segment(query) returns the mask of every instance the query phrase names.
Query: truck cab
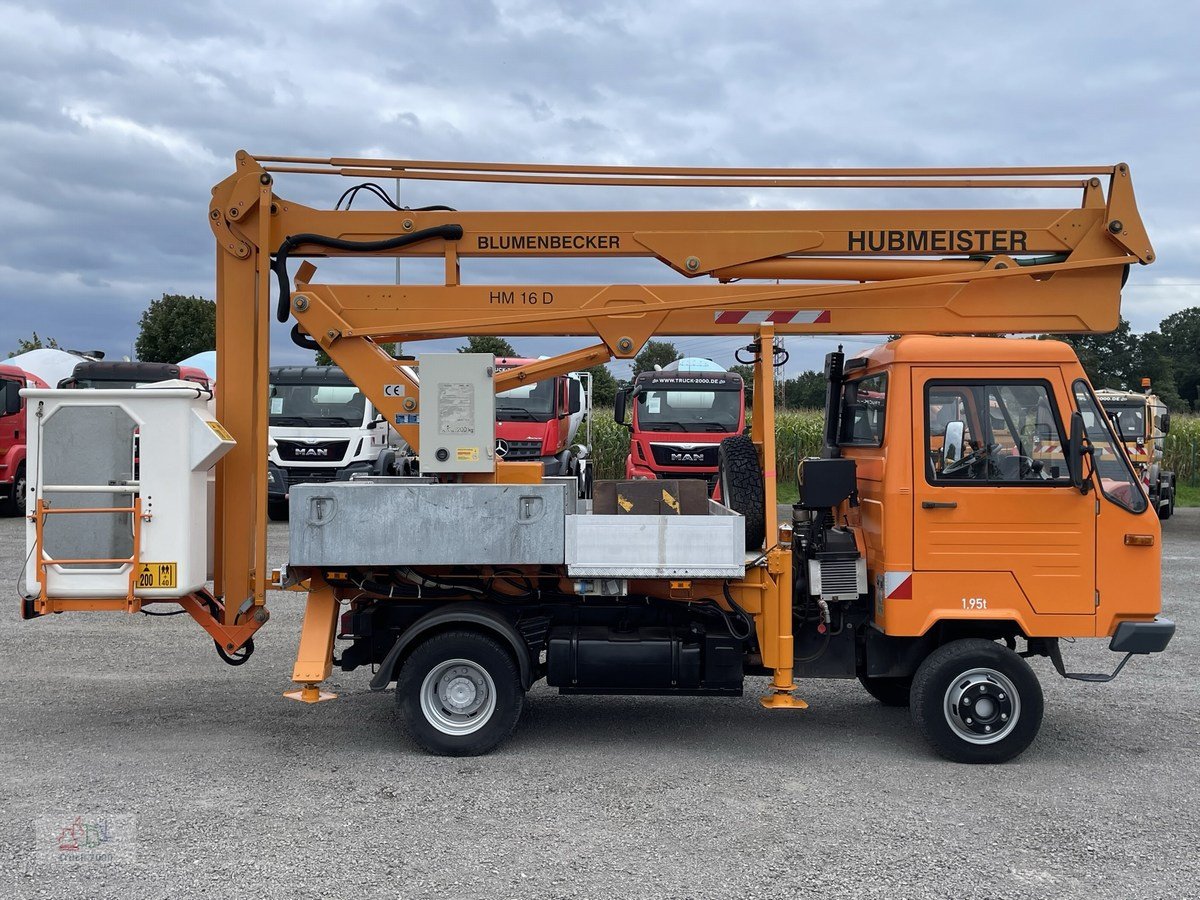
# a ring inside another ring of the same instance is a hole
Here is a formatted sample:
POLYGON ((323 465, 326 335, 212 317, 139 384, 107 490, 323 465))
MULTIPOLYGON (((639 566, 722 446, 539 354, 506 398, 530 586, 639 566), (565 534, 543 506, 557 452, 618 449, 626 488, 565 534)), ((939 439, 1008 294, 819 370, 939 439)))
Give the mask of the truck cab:
POLYGON ((1170 427, 1170 412, 1160 398, 1150 392, 1149 379, 1143 379, 1144 393, 1106 389, 1097 390, 1097 396, 1119 435, 1160 519, 1168 519, 1173 514, 1175 502, 1175 475, 1163 466, 1164 442, 1170 427))
POLYGON ((24 513, 26 488, 26 406, 19 392, 26 387, 46 387, 45 383, 36 376, 17 367, 0 364, 0 515, 13 516, 24 513))
MULTIPOLYGON (((590 411, 590 397, 579 374, 571 373, 501 392, 496 399, 496 422, 497 456, 509 462, 542 462, 545 476, 579 476, 586 449, 575 444, 580 426, 590 411)), ((501 357, 496 359, 496 371, 510 370, 536 361, 527 358, 501 357)))
POLYGON ((625 479, 705 479, 710 495, 717 485, 718 451, 721 440, 743 432, 745 425, 744 385, 741 377, 708 360, 684 359, 672 363, 663 369, 639 374, 631 386, 618 393, 614 414, 619 423, 625 424, 626 409, 632 407, 630 451, 625 464, 625 479))
POLYGON ((273 520, 286 520, 290 487, 303 483, 320 483, 347 479, 356 473, 371 474, 381 463, 381 457, 395 446, 394 434, 372 404, 341 370, 334 366, 282 366, 271 368, 268 406, 270 438, 274 445, 269 454, 268 510, 273 520))
POLYGON ((1016 638, 1110 636, 1121 621, 1153 620, 1159 604, 1159 522, 1142 486, 1070 347, 1060 342, 913 336, 898 339, 846 363, 835 452, 856 464, 857 503, 843 510, 857 525, 875 592, 874 622, 886 635, 918 637, 949 628, 1016 638), (1082 471, 1074 470, 1068 453, 1073 434, 1084 450, 1082 471))

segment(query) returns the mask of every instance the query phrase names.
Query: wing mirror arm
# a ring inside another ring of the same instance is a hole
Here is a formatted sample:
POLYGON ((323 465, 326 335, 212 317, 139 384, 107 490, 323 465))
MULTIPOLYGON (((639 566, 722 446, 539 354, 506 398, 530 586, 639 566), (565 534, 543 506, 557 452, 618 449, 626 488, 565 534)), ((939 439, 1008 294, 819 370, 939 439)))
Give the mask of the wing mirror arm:
POLYGON ((1083 417, 1081 413, 1077 411, 1072 414, 1070 424, 1070 433, 1067 449, 1067 464, 1072 484, 1083 494, 1087 494, 1092 486, 1090 470, 1085 473, 1084 466, 1085 459, 1092 457, 1092 449, 1086 440, 1083 417))

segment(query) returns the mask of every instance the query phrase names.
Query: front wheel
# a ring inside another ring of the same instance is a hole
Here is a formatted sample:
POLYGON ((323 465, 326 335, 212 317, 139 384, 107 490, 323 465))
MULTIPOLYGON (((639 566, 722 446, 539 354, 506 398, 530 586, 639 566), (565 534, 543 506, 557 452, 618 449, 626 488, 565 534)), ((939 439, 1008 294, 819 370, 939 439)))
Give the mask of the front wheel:
POLYGON ((1040 727, 1044 709, 1043 695, 1036 676, 1025 660, 1012 651, 994 642, 980 639, 960 639, 941 646, 926 658, 914 675, 911 699, 911 711, 916 726, 938 753, 952 761, 970 763, 999 763, 1017 756, 1032 743, 1040 727))
POLYGON ((413 741, 430 753, 454 756, 473 756, 489 752, 512 733, 523 709, 524 695, 516 663, 508 651, 492 638, 473 632, 449 632, 432 637, 417 646, 405 662, 397 679, 396 698, 405 720, 406 728, 413 741))

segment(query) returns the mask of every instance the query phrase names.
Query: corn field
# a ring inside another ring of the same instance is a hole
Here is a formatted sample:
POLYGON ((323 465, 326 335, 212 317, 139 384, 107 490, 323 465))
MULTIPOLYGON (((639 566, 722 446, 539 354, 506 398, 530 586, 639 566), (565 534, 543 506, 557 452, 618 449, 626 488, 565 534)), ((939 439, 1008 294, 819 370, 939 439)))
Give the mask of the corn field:
MULTIPOLYGON (((818 454, 821 444, 823 425, 822 411, 783 411, 776 416, 776 467, 781 483, 790 481, 801 458, 818 454)), ((1200 485, 1200 416, 1174 415, 1172 419, 1170 433, 1165 441, 1164 464, 1167 469, 1173 471, 1181 484, 1200 485)), ((597 408, 593 412, 592 430, 595 477, 599 479, 619 479, 624 477, 624 461, 628 453, 629 431, 614 421, 611 409, 597 408)))

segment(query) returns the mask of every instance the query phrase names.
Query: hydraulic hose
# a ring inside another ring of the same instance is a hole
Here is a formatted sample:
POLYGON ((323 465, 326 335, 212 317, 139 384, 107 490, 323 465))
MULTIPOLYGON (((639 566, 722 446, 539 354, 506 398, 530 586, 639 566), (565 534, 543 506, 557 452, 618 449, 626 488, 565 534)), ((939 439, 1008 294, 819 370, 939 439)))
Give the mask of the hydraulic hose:
POLYGON ((448 241, 456 241, 462 238, 464 229, 459 225, 442 225, 379 241, 353 241, 316 234, 304 233, 286 237, 276 252, 271 266, 278 279, 279 295, 277 305, 277 320, 282 323, 288 322, 290 293, 287 271, 288 256, 296 247, 306 244, 346 251, 377 252, 392 250, 429 240, 438 238, 448 241))

